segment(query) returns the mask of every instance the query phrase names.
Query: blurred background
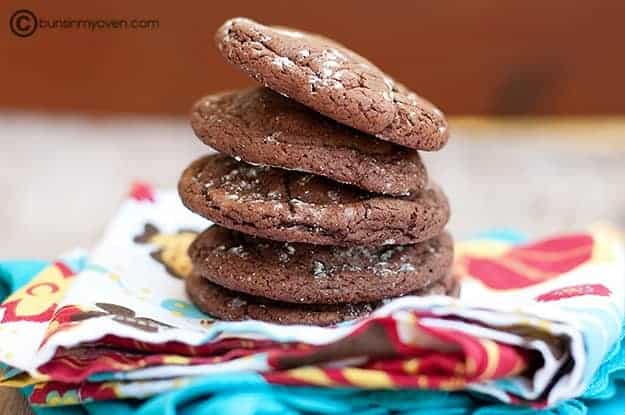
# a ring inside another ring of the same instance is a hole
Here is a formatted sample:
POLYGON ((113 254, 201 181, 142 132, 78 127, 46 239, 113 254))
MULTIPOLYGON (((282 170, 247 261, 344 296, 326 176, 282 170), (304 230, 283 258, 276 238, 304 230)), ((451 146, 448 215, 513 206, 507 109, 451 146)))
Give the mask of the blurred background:
POLYGON ((322 33, 350 46, 440 106, 450 115, 612 115, 625 113, 625 81, 624 24, 625 4, 622 0, 584 1, 553 0, 505 1, 485 0, 399 1, 348 1, 322 0, 311 2, 275 1, 226 1, 156 2, 147 0, 92 2, 62 0, 50 2, 4 0, 1 5, 4 23, 17 9, 28 9, 41 19, 78 18, 105 19, 117 18, 158 20, 158 28, 137 30, 45 30, 41 27, 29 38, 18 38, 4 28, 0 43, 0 77, 2 81, 1 108, 69 112, 185 115, 191 102, 202 94, 249 85, 250 80, 227 65, 214 48, 212 38, 215 29, 229 17, 244 15, 266 23, 285 25, 322 33))
POLYGON ((268 24, 284 25, 321 33, 345 43, 436 104, 450 117, 452 139, 443 152, 425 155, 431 174, 448 192, 453 207, 452 230, 460 239, 494 227, 518 228, 532 235, 579 228, 602 219, 625 227, 625 103, 624 2, 620 0, 589 1, 451 1, 328 1, 302 2, 269 0, 227 2, 79 1, 4 0, 0 6, 3 27, 0 32, 0 257, 51 257, 77 245, 89 248, 96 241, 133 180, 145 180, 163 188, 173 188, 183 167, 208 149, 196 142, 186 117, 193 101, 205 94, 252 85, 252 81, 224 62, 213 45, 212 34, 227 18, 244 15, 268 24), (156 23, 141 28, 120 30, 44 28, 40 22, 62 19, 133 19, 156 23), (21 9, 39 18, 40 24, 31 35, 28 19, 16 20, 21 9))

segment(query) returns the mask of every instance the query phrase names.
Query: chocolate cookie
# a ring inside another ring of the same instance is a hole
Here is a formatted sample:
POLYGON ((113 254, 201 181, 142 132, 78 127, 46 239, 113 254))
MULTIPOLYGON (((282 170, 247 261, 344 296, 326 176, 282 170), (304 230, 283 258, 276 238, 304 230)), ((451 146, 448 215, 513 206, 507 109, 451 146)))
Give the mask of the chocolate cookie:
MULTIPOLYGON (((192 302, 202 311, 219 319, 233 321, 251 319, 282 324, 296 324, 329 325, 366 316, 383 303, 383 302, 351 304, 321 305, 309 304, 293 304, 271 301, 263 298, 251 296, 226 289, 210 282, 193 272, 186 280, 186 291, 192 302)), ((435 295, 446 295, 457 296, 458 285, 450 276, 442 281, 435 283, 431 286, 409 294, 418 296, 435 295)))
POLYGON ((381 138, 410 148, 424 150, 439 150, 448 140, 447 123, 441 111, 433 105, 391 78, 369 61, 332 40, 316 35, 283 28, 266 26, 245 18, 236 18, 226 22, 216 33, 215 41, 223 56, 230 62, 264 85, 301 103, 337 121, 381 138))
POLYGON ((450 235, 445 232, 429 240, 413 245, 389 245, 377 247, 338 247, 293 243, 284 243, 257 238, 217 226, 212 226, 200 235, 192 244, 189 250, 194 272, 216 284, 234 291, 290 303, 327 304, 365 302, 376 301, 405 294, 433 284, 449 274, 453 259, 453 243, 450 235))
POLYGON ((395 195, 417 193, 427 185, 427 173, 418 153, 377 139, 324 117, 296 102, 285 98, 265 87, 206 97, 195 104, 190 119, 196 135, 205 143, 225 154, 238 157, 250 163, 267 165, 313 173, 374 192, 395 195))
POLYGON ((416 243, 440 234, 449 218, 449 207, 446 197, 435 184, 415 196, 396 198, 369 193, 355 187, 335 182, 315 175, 244 163, 220 154, 204 157, 192 163, 184 172, 179 183, 179 193, 184 204, 191 210, 225 227, 253 235, 275 240, 330 245, 368 245, 372 246, 416 243))

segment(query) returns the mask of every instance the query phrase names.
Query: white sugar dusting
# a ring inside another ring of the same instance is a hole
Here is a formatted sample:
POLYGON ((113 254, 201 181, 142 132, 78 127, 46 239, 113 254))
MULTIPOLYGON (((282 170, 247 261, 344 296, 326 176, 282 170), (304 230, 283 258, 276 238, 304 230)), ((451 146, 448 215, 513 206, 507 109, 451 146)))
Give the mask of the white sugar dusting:
POLYGON ((229 303, 230 306, 236 308, 238 308, 243 307, 247 305, 247 301, 239 297, 234 297, 229 303))
POLYGON ((304 34, 300 32, 291 30, 277 28, 273 28, 274 31, 280 34, 291 37, 296 38, 300 38, 304 37, 304 34))
POLYGON ((260 166, 255 166, 249 169, 245 172, 247 177, 250 178, 256 178, 258 175, 260 168, 260 166))
POLYGON ((337 60, 345 60, 345 56, 339 51, 335 49, 328 49, 324 50, 324 56, 325 56, 330 59, 337 60))
POLYGON ((242 245, 238 245, 228 249, 228 253, 236 255, 242 258, 246 258, 250 255, 249 254, 242 245))
POLYGON ((380 254, 380 259, 383 261, 387 261, 391 259, 393 255, 404 250, 404 246, 394 246, 396 247, 389 248, 380 254))
POLYGON ((279 262, 285 264, 283 263, 287 263, 291 260, 290 259, 289 255, 285 252, 280 252, 278 255, 279 262))
POLYGON ((295 63, 290 59, 288 57, 278 56, 273 59, 272 64, 276 66, 281 69, 281 70, 286 68, 295 66, 295 63))
POLYGON ((263 140, 266 143, 275 143, 279 141, 276 138, 280 136, 283 133, 279 131, 275 132, 273 132, 273 133, 264 137, 263 140))
POLYGON ((278 258, 281 263, 288 263, 293 255, 294 255, 296 251, 294 247, 287 242, 285 242, 283 246, 284 250, 281 250, 278 255, 278 258))
POLYGON ((301 186, 304 186, 308 184, 313 177, 313 175, 306 175, 302 177, 301 177, 298 181, 301 186))
POLYGON ((225 200, 238 200, 242 199, 249 201, 264 199, 259 190, 261 183, 261 173, 269 168, 265 166, 254 166, 242 163, 236 168, 221 177, 221 186, 225 191, 225 200))
POLYGON ((409 255, 401 255, 400 260, 396 259, 396 254, 403 252, 406 248, 403 246, 388 246, 390 247, 380 249, 365 247, 352 247, 334 251, 332 265, 326 266, 325 271, 327 275, 332 275, 338 272, 362 272, 371 273, 379 277, 391 277, 403 272, 412 272, 416 270, 415 266, 410 261, 409 255))
POLYGON ((296 251, 294 247, 287 242, 287 243, 284 244, 284 247, 286 251, 289 255, 291 255, 295 254, 296 251))
POLYGON ((315 260, 312 263, 312 267, 311 271, 313 276, 316 278, 324 278, 328 276, 325 264, 319 261, 315 260))
POLYGON ((338 80, 333 77, 334 73, 331 73, 327 70, 322 69, 321 72, 322 72, 319 76, 314 74, 309 76, 308 82, 311 87, 311 93, 316 93, 316 89, 320 86, 326 88, 343 89, 344 87, 341 81, 338 80))
POLYGON ((339 66, 338 62, 337 62, 333 60, 327 60, 329 61, 324 61, 321 66, 321 77, 324 78, 328 78, 332 76, 335 72, 337 67, 339 66))
POLYGON ((352 304, 348 304, 346 307, 345 315, 347 319, 353 320, 359 318, 364 314, 368 314, 373 311, 373 307, 369 304, 356 305, 352 304))
POLYGON ((373 273, 377 276, 384 277, 394 273, 394 272, 390 267, 389 263, 387 262, 377 262, 373 267, 373 273))
POLYGON ((271 191, 267 193, 267 196, 269 199, 276 200, 280 199, 282 196, 282 194, 278 191, 271 191))
POLYGON ((345 78, 355 77, 354 76, 354 74, 347 69, 342 69, 334 73, 333 79, 334 78, 338 80, 342 80, 345 78))
POLYGON ((297 198, 293 198, 288 202, 291 204, 296 207, 308 207, 310 204, 303 201, 297 198))
POLYGON ((231 181, 232 180, 238 176, 239 172, 239 170, 237 169, 233 169, 227 174, 222 177, 222 181, 225 182, 231 181))
POLYGON ((328 190, 327 193, 328 198, 333 202, 337 202, 339 200, 339 196, 340 197, 338 192, 333 190, 328 190))
POLYGON ((388 92, 383 92, 383 98, 387 101, 393 101, 394 97, 394 84, 393 80, 387 77, 384 77, 384 82, 388 89, 388 92))
POLYGON ((392 92, 394 88, 394 83, 391 78, 385 77, 384 78, 384 82, 388 89, 392 92))

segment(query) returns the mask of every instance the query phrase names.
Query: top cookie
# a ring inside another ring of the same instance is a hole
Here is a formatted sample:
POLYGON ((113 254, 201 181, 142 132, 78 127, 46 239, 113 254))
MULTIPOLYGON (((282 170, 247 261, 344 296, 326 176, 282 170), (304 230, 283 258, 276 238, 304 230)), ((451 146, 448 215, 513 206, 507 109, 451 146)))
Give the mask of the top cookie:
POLYGON ((391 142, 414 149, 431 151, 441 149, 448 140, 447 123, 441 111, 387 75, 366 59, 332 40, 316 35, 283 28, 266 26, 245 18, 236 18, 226 22, 216 33, 215 40, 220 51, 227 60, 264 85, 301 103, 337 121, 391 142))

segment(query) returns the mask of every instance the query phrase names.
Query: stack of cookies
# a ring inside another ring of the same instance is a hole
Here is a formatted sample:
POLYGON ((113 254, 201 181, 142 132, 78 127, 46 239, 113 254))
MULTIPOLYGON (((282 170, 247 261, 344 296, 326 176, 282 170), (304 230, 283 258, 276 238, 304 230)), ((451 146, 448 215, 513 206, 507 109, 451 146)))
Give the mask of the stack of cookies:
POLYGON ((242 17, 226 22, 217 32, 215 42, 226 60, 261 83, 263 87, 205 97, 193 107, 192 126, 198 138, 221 153, 203 157, 188 166, 179 183, 180 197, 190 210, 216 223, 196 238, 189 251, 194 271, 186 281, 189 296, 202 311, 224 320, 254 319, 282 323, 327 325, 364 316, 386 300, 406 295, 456 295, 458 289, 450 273, 454 249, 451 237, 443 230, 450 216, 448 201, 439 187, 430 180, 417 150, 434 151, 444 147, 448 137, 447 124, 441 111, 394 80, 369 61, 328 38, 278 27, 268 27, 242 17))

